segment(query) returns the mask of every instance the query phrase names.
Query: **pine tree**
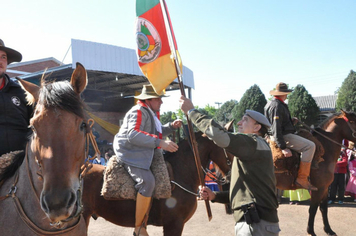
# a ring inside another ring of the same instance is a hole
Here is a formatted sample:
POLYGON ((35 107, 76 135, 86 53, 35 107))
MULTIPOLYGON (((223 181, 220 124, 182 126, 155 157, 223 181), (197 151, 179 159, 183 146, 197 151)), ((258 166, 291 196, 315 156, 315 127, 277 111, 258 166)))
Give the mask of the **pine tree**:
POLYGON ((258 85, 255 84, 249 88, 244 94, 241 99, 237 107, 233 112, 235 120, 239 121, 243 116, 244 115, 246 110, 252 110, 257 111, 263 114, 264 114, 264 106, 266 105, 267 101, 264 94, 262 92, 258 85))
POLYGON ((215 116, 216 120, 222 125, 224 125, 233 119, 232 110, 237 106, 238 102, 235 100, 231 100, 226 102, 216 111, 215 116))
POLYGON ((316 103, 314 99, 308 92, 303 85, 297 85, 294 89, 294 90, 288 97, 288 106, 292 117, 296 117, 301 121, 309 125, 315 124, 317 120, 317 118, 320 112, 319 108, 316 103))
POLYGON ((160 115, 160 120, 162 124, 166 124, 166 123, 174 121, 176 118, 177 120, 177 117, 175 113, 171 111, 167 111, 169 112, 164 112, 164 113, 160 115))
POLYGON ((336 109, 339 111, 341 109, 348 111, 356 111, 356 72, 355 72, 351 70, 347 78, 343 81, 342 85, 339 90, 337 99, 336 104, 336 109))
POLYGON ((198 109, 201 113, 206 115, 212 118, 215 117, 216 113, 218 109, 215 108, 215 107, 208 104, 203 108, 200 108, 198 109))

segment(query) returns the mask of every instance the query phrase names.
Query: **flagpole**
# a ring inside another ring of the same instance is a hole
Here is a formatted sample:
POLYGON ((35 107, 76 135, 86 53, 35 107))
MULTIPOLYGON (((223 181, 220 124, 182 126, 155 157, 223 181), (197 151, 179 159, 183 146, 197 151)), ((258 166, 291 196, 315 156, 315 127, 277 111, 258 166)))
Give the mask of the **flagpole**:
MULTIPOLYGON (((181 95, 186 96, 185 94, 184 85, 182 79, 182 75, 179 64, 175 46, 172 34, 171 26, 167 13, 166 7, 165 0, 160 0, 161 7, 163 12, 163 15, 167 31, 167 35, 169 43, 171 48, 171 52, 173 52, 173 54, 178 81, 181 93, 181 95)), ((185 114, 187 120, 189 133, 193 151, 194 156, 198 174, 199 180, 201 186, 205 186, 205 182, 203 177, 203 173, 201 167, 201 163, 195 135, 191 121, 189 119, 187 114, 185 114)), ((209 222, 212 218, 212 214, 209 202, 209 200, 205 200, 205 203, 207 211, 209 222)))

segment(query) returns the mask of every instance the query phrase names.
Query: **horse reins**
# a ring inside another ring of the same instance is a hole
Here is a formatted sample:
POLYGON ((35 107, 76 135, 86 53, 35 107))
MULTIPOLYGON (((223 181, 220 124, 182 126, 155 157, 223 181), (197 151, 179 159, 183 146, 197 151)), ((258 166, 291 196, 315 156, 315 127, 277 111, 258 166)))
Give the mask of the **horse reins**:
MULTIPOLYGON (((208 177, 215 182, 220 185, 223 185, 228 183, 230 181, 228 180, 231 174, 231 162, 228 157, 226 150, 223 148, 222 148, 224 152, 227 163, 227 164, 230 168, 230 170, 225 176, 227 177, 220 177, 215 174, 207 168, 203 168, 205 167, 201 166, 202 171, 207 175, 209 173, 208 177)), ((183 126, 183 131, 184 135, 188 137, 188 142, 191 149, 193 150, 191 143, 190 137, 187 133, 187 131, 183 126)), ((181 186, 176 183, 171 181, 171 182, 175 184, 184 190, 190 193, 192 192, 190 191, 185 189, 181 186)), ((192 193, 192 194, 196 195, 193 193, 192 193)))
POLYGON ((89 160, 93 160, 97 155, 100 155, 100 153, 95 137, 92 132, 92 127, 94 124, 94 120, 92 119, 88 119, 86 134, 86 147, 84 155, 87 158, 85 163, 81 168, 81 178, 83 178, 88 171, 92 168, 92 163, 89 162, 89 160), (90 141, 93 146, 95 153, 90 159, 89 157, 89 149, 90 141))
MULTIPOLYGON (((17 211, 20 215, 22 219, 31 230, 37 233, 44 234, 56 235, 64 233, 74 229, 78 224, 79 226, 80 218, 76 224, 66 229, 56 232, 49 231, 45 231, 37 227, 27 216, 23 209, 21 204, 19 200, 16 196, 17 186, 16 186, 19 178, 19 174, 17 170, 16 175, 14 182, 9 191, 7 195, 0 197, 0 200, 3 200, 11 196, 12 196, 17 211)), ((90 163, 88 158, 84 165, 81 166, 79 178, 80 178, 80 186, 77 191, 77 204, 77 209, 76 213, 66 219, 59 222, 54 223, 50 223, 51 226, 58 228, 64 223, 71 221, 71 220, 80 216, 82 207, 81 200, 81 196, 83 185, 83 179, 86 173, 92 168, 92 164, 90 163)), ((94 136, 92 132, 92 127, 94 124, 94 120, 89 119, 87 124, 86 135, 85 133, 86 143, 86 147, 84 151, 85 157, 88 157, 89 149, 89 143, 91 142, 95 151, 95 155, 89 160, 93 160, 98 153, 100 156, 100 152, 94 136)), ((39 201, 39 196, 37 196, 33 181, 30 175, 29 167, 28 162, 28 145, 27 143, 25 158, 28 175, 32 189, 34 192, 38 201, 39 201)), ((39 169, 36 173, 40 180, 43 179, 41 171, 41 164, 35 156, 35 160, 39 168, 39 169)))
MULTIPOLYGON (((16 195, 17 188, 17 184, 19 179, 19 170, 17 170, 14 182, 6 196, 0 197, 0 200, 3 200, 11 196, 16 210, 25 224, 34 232, 37 234, 44 235, 57 235, 61 234, 66 233, 74 229, 79 225, 80 219, 79 219, 77 223, 70 227, 62 230, 60 231, 47 231, 40 228, 35 224, 29 218, 24 211, 20 201, 19 200, 16 195)), ((38 201, 39 201, 39 198, 36 193, 32 179, 30 175, 28 163, 28 152, 27 154, 28 144, 26 147, 25 161, 26 163, 26 168, 28 173, 29 181, 38 201)))
POLYGON ((219 185, 224 185, 228 183, 231 175, 231 164, 232 164, 228 157, 226 150, 227 149, 222 148, 224 152, 227 163, 227 164, 230 168, 230 172, 229 170, 225 175, 225 177, 222 177, 218 176, 211 171, 210 169, 206 168, 205 169, 201 166, 202 169, 205 174, 206 175, 207 175, 209 179, 215 182, 219 185), (209 173, 210 175, 207 174, 209 173))
MULTIPOLYGON (((313 128, 312 128, 303 122, 302 121, 298 121, 299 124, 300 122, 303 126, 325 138, 335 144, 339 146, 343 147, 347 149, 351 150, 353 150, 349 148, 342 144, 341 144, 330 138, 318 131, 313 128)), ((350 124, 348 119, 346 118, 348 117, 343 116, 343 118, 348 125, 352 132, 352 136, 356 138, 356 132, 351 126, 351 124, 350 124)))
POLYGON ((352 135, 355 139, 356 137, 356 132, 351 126, 349 119, 345 116, 343 116, 344 121, 345 120, 349 127, 352 131, 352 135))

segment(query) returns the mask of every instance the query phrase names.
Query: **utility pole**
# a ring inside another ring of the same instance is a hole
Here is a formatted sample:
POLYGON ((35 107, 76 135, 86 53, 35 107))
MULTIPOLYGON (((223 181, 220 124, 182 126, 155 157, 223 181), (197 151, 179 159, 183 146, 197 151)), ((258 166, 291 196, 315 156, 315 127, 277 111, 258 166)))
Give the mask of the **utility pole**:
POLYGON ((220 102, 216 102, 214 103, 218 105, 218 110, 220 108, 220 104, 223 104, 220 102))

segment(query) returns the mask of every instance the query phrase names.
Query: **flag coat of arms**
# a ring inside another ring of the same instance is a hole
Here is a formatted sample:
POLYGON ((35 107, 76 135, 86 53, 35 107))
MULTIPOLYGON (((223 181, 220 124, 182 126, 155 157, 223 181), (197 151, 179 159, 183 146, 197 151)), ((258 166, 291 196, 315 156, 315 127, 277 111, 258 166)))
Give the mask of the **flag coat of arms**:
POLYGON ((160 0, 136 0, 136 14, 137 18, 136 23, 136 38, 138 63, 142 72, 149 80, 157 94, 162 94, 163 90, 177 77, 177 71, 176 69, 172 50, 176 50, 176 54, 180 69, 182 72, 182 65, 174 35, 171 23, 170 22, 168 11, 161 11, 164 6, 160 2, 160 0), (163 12, 167 13, 167 19, 170 29, 166 28, 163 12), (170 45, 167 32, 171 34, 174 45, 170 45))

